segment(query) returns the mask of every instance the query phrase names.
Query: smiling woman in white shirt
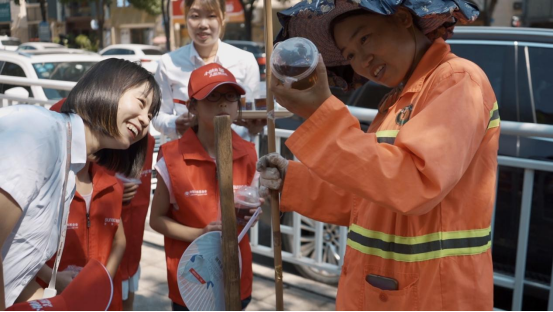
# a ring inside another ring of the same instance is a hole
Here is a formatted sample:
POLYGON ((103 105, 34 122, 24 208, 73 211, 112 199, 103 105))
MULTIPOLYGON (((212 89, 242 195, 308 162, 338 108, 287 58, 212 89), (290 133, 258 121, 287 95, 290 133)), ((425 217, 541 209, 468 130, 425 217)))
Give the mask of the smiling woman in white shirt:
POLYGON ((0 310, 24 299, 19 296, 26 287, 33 287, 35 275, 45 262, 53 256, 57 249, 63 212, 67 212, 75 191, 75 177, 89 158, 108 169, 129 176, 138 176, 141 172, 147 149, 147 136, 150 120, 159 112, 160 102, 159 87, 151 74, 141 67, 131 62, 118 59, 108 59, 97 64, 87 72, 72 90, 61 109, 62 115, 37 106, 21 105, 0 108, 0 245, 2 249, 0 261, 0 280, 4 286, 0 288, 0 310), (70 168, 66 174, 66 165, 70 168))
MULTIPOLYGON (((185 46, 166 54, 161 57, 155 77, 159 84, 162 92, 162 103, 160 113, 153 121, 154 128, 172 139, 176 139, 186 131, 190 125, 190 119, 186 105, 189 100, 188 91, 188 82, 192 71, 204 65, 215 62, 228 69, 235 76, 237 81, 246 91, 246 100, 252 102, 259 94, 260 74, 257 62, 253 54, 230 45, 219 40, 224 34, 225 0, 184 0, 184 9, 188 32, 192 42, 185 46)), ((263 125, 260 120, 247 122, 244 127, 233 125, 233 129, 243 138, 251 141, 251 137, 261 131, 263 125)))

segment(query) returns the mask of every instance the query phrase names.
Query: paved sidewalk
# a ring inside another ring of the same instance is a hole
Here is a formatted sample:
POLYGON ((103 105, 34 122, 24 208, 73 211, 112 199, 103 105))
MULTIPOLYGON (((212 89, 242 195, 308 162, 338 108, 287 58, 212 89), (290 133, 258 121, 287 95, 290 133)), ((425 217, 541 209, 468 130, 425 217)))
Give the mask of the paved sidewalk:
MULTIPOLYGON (((148 310, 171 310, 170 301, 167 296, 168 290, 166 279, 166 265, 163 247, 146 241, 142 248, 141 275, 139 289, 135 297, 134 309, 143 311, 148 310)), ((336 293, 336 288, 318 283, 290 274, 284 273, 284 308, 289 311, 304 310, 311 310, 326 311, 335 310, 334 298, 336 293)), ((254 264, 254 275, 252 301, 248 307, 247 311, 266 311, 275 310, 274 273, 273 269, 254 264)))

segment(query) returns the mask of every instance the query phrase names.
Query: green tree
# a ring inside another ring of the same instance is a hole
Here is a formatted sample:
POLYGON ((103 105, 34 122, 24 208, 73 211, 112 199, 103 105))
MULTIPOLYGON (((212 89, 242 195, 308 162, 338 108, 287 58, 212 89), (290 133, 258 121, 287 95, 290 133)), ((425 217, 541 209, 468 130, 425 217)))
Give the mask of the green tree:
POLYGON ((157 15, 161 13, 161 9, 163 0, 162 1, 156 0, 128 0, 131 5, 132 5, 136 8, 145 11, 151 15, 157 15))

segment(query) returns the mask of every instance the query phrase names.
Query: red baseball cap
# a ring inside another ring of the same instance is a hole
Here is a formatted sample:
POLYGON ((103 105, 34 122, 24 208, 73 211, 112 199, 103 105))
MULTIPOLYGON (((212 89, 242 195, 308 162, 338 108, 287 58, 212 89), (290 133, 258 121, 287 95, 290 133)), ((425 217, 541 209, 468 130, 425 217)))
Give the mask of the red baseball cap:
POLYGON ((233 74, 227 69, 216 63, 211 63, 194 70, 191 74, 188 89, 189 99, 204 100, 213 90, 222 85, 228 84, 232 86, 240 95, 244 95, 246 92, 237 82, 233 74))
POLYGON ((45 311, 49 310, 60 311, 81 311, 85 310, 94 311, 105 311, 110 306, 113 294, 113 284, 109 273, 105 267, 97 260, 91 259, 82 270, 71 282, 60 295, 50 298, 42 299, 19 303, 7 308, 6 310, 17 311, 45 311))

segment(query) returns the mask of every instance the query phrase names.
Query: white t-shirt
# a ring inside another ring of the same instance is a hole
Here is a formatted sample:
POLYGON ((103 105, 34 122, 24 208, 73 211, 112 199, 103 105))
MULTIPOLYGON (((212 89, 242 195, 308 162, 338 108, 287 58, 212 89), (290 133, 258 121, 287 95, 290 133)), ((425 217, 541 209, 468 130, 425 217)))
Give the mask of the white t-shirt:
POLYGON ((174 193, 172 188, 172 184, 170 179, 168 170, 167 166, 163 157, 157 161, 155 165, 156 172, 163 181, 167 187, 169 194, 170 204, 177 206, 176 198, 174 197, 174 193))
POLYGON ((90 213, 90 209, 92 198, 92 190, 89 194, 85 195, 81 195, 85 202, 86 210, 87 214, 90 213))
MULTIPOLYGON (((159 61, 159 65, 155 77, 160 87, 162 95, 162 104, 158 116, 153 119, 152 123, 155 129, 173 139, 178 138, 175 122, 178 116, 189 112, 185 104, 175 104, 175 102, 189 102, 188 89, 189 80, 192 71, 206 64, 199 55, 191 43, 172 52, 163 55, 159 61)), ((259 96, 260 80, 259 66, 253 54, 230 45, 219 40, 218 50, 214 61, 232 72, 238 83, 247 91, 246 98, 251 102, 259 96)), ((248 130, 244 127, 238 126, 233 124, 232 127, 235 132, 247 141, 251 141, 248 130)))
MULTIPOLYGON (((59 208, 65 174, 67 133, 66 126, 66 115, 53 112, 41 107, 28 105, 18 105, 0 108, 0 188, 12 196, 22 210, 22 216, 2 248, 3 266, 6 306, 11 306, 31 279, 33 279, 43 264, 53 256, 57 248, 59 233, 60 212, 59 208)), ((75 191, 75 174, 84 167, 87 158, 84 125, 82 120, 78 115, 70 114, 72 128, 71 165, 66 189, 65 210, 67 214, 75 191)))

